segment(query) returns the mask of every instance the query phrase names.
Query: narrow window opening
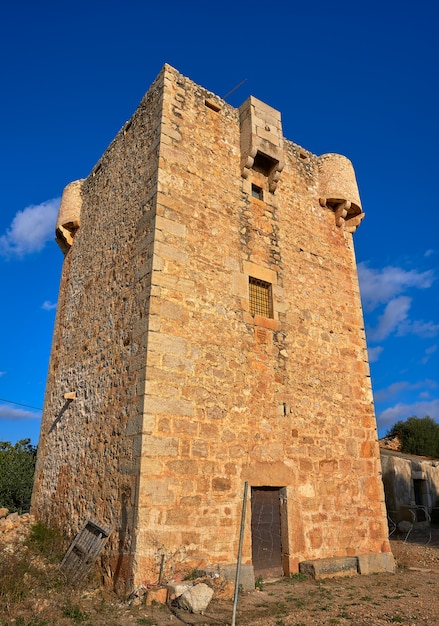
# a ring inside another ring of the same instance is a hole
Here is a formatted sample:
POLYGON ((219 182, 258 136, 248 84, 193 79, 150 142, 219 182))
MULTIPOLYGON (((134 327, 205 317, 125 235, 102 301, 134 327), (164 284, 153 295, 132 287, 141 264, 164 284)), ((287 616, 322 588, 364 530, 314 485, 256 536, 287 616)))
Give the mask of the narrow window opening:
POLYGON ((219 112, 221 108, 216 102, 211 99, 205 99, 205 106, 214 111, 215 112, 219 112))
POLYGON ((102 166, 102 163, 98 163, 95 167, 92 172, 92 175, 93 177, 97 175, 97 173, 101 170, 102 166))
POLYGON ((251 187, 251 192, 253 197, 259 199, 259 200, 263 200, 263 189, 260 187, 254 184, 252 184, 251 187))
POLYGON ((251 277, 249 277, 249 296, 250 312, 253 317, 257 315, 268 318, 273 318, 272 293, 272 285, 262 280, 251 277))

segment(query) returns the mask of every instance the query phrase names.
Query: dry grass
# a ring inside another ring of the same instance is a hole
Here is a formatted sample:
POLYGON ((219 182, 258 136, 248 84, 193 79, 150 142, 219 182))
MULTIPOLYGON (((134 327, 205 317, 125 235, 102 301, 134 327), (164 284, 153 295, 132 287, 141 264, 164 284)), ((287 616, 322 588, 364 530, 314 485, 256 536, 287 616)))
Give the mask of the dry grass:
MULTIPOLYGON (((241 594, 239 599, 237 626, 258 626, 379 625, 400 623, 409 626, 432 626, 439 623, 439 608, 434 601, 439 592, 439 530, 434 532, 433 540, 427 544, 425 534, 413 535, 407 543, 403 543, 402 538, 392 538, 392 547, 398 563, 397 573, 334 579, 318 583, 298 575, 275 583, 259 582, 259 589, 252 593, 241 594)), ((86 626, 176 626, 183 623, 224 626, 230 623, 232 609, 231 600, 215 597, 204 616, 183 614, 184 623, 171 613, 167 606, 133 606, 102 588, 96 574, 79 587, 71 587, 58 568, 65 547, 60 536, 37 524, 32 529, 29 539, 20 545, 0 545, 0 626, 70 626, 77 623, 86 626)))

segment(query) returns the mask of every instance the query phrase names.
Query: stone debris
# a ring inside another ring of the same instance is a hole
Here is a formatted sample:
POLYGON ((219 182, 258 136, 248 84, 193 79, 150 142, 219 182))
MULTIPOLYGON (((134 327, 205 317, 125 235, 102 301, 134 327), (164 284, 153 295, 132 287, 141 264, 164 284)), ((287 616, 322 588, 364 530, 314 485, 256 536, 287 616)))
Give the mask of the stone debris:
POLYGON ((137 606, 141 605, 144 601, 145 597, 148 592, 148 588, 144 585, 141 585, 135 589, 130 595, 128 599, 128 605, 133 606, 137 606))
POLYGON ((149 589, 146 596, 146 603, 145 601, 146 606, 150 606, 154 604, 166 604, 168 595, 168 590, 164 587, 159 587, 157 588, 149 589))
POLYGON ((182 594, 178 600, 179 607, 188 610, 193 613, 203 613, 207 608, 214 594, 213 589, 204 583, 199 583, 188 589, 182 594))
POLYGON ((170 582, 167 586, 168 593, 168 597, 171 602, 177 599, 182 596, 185 592, 193 586, 192 583, 170 582))
POLYGON ((15 551, 16 547, 22 545, 26 540, 28 538, 31 527, 35 522, 34 516, 28 513, 20 515, 16 512, 10 514, 7 508, 0 508, 0 544, 4 545, 7 551, 11 552, 15 551))

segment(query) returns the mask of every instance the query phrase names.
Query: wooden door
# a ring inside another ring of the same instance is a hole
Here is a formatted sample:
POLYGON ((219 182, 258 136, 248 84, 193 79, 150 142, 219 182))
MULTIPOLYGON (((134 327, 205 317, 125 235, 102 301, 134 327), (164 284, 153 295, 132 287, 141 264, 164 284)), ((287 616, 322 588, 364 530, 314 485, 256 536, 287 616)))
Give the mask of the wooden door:
POLYGON ((281 529, 280 500, 280 487, 252 487, 251 494, 251 524, 252 546, 252 560, 256 578, 260 576, 265 579, 283 577, 281 529))

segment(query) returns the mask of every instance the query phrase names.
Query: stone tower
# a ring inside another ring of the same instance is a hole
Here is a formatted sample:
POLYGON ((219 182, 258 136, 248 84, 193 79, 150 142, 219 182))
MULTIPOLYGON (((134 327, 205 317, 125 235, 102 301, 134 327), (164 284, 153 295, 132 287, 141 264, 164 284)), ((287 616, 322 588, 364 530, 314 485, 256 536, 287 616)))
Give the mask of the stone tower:
POLYGON ((235 109, 166 64, 131 119, 123 127, 88 177, 70 184, 63 193, 56 234, 65 255, 47 386, 32 509, 44 522, 62 527, 73 535, 89 517, 113 529, 102 560, 105 571, 119 589, 157 581, 160 567, 165 578, 176 571, 209 565, 226 569, 236 563, 244 482, 249 486, 242 561, 248 571, 265 576, 295 573, 302 561, 356 556, 359 572, 389 570, 391 563, 375 419, 352 236, 363 216, 354 173, 350 160, 335 154, 316 156, 283 137, 280 112, 252 97, 235 109))

